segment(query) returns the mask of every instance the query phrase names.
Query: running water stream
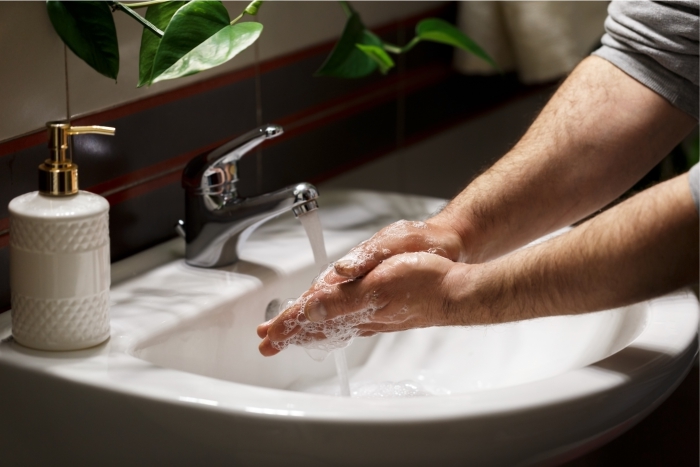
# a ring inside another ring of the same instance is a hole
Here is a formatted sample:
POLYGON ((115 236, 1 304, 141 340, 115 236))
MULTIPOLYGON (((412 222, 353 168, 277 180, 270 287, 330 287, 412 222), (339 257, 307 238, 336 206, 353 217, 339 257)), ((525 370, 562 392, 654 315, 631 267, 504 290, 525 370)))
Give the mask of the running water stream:
MULTIPOLYGON (((305 230, 310 242, 314 257, 316 266, 320 273, 328 266, 328 258, 325 245, 322 228, 317 210, 313 210, 298 217, 298 218, 305 230)), ((347 397, 351 395, 349 382, 347 362, 344 349, 340 348, 332 351, 334 358, 340 386, 340 392, 342 396, 347 397)))

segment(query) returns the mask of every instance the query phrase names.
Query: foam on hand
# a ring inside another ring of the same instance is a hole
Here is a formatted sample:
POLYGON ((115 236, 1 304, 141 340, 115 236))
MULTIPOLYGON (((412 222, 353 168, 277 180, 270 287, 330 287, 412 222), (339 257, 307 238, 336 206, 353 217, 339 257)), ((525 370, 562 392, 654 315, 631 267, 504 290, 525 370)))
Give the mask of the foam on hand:
MULTIPOLYGON (((298 327, 300 329, 287 340, 271 342, 272 346, 278 350, 282 350, 290 345, 297 345, 311 351, 308 355, 317 360, 323 360, 328 352, 346 347, 360 334, 361 330, 357 328, 358 325, 371 322, 375 310, 370 308, 346 314, 330 319, 318 322, 309 321, 301 310, 296 316, 288 318, 284 321, 285 330, 283 334, 287 334, 298 327)), ((298 301, 286 302, 286 309, 298 301)), ((300 310, 304 309, 305 299, 301 299, 300 310)))
MULTIPOLYGON (((356 327, 361 324, 370 323, 377 308, 371 304, 366 308, 358 311, 338 316, 334 318, 317 322, 309 321, 303 312, 308 298, 303 296, 297 299, 290 299, 280 304, 280 313, 294 305, 299 304, 299 310, 296 316, 287 318, 283 322, 285 329, 282 334, 288 334, 298 328, 297 332, 289 338, 281 341, 272 341, 271 345, 278 350, 282 350, 291 345, 296 345, 305 348, 310 356, 316 360, 323 360, 329 352, 346 347, 352 343, 353 339, 359 336, 362 331, 356 327)), ((332 265, 315 278, 312 284, 323 291, 330 292, 330 286, 324 280, 332 265)))

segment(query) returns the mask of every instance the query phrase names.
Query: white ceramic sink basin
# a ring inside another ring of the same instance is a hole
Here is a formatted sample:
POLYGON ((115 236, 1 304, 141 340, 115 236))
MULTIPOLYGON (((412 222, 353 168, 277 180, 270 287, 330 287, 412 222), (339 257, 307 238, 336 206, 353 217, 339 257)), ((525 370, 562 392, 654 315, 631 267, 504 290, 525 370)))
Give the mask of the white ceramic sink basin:
MULTIPOLYGON (((4 402, 0 430, 0 452, 8 465, 23 464, 125 465, 300 465, 553 465, 594 448, 620 434, 652 410, 676 387, 688 370, 697 352, 698 302, 692 294, 683 292, 626 308, 572 317, 557 317, 499 326, 426 329, 356 340, 347 350, 351 382, 359 397, 339 398, 332 357, 319 364, 298 348, 290 348, 270 359, 258 355, 256 329, 271 302, 300 295, 317 273, 303 229, 290 214, 264 225, 241 247, 242 262, 228 269, 208 270, 185 266, 179 239, 113 265, 112 338, 104 345, 78 352, 47 353, 23 348, 11 340, 9 313, 0 316, 0 396, 4 402), (414 397, 378 397, 385 388, 414 388, 414 397)), ((334 259, 385 225, 400 218, 421 219, 439 207, 441 200, 364 192, 322 193, 321 216, 330 257, 334 259)))

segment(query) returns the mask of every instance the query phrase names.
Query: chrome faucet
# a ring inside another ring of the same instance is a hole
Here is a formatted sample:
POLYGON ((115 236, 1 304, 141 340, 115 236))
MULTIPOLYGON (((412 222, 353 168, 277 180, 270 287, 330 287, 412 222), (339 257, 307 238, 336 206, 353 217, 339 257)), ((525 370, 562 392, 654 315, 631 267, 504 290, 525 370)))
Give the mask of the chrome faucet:
POLYGON ((227 143, 216 149, 193 158, 183 170, 182 185, 185 190, 185 221, 179 220, 175 230, 186 239, 186 262, 194 266, 210 268, 228 265, 238 260, 237 247, 258 226, 273 217, 290 210, 297 216, 318 208, 318 192, 312 184, 304 183, 289 186, 280 190, 248 198, 239 197, 236 190, 237 174, 237 163, 242 157, 264 141, 282 134, 284 129, 276 125, 264 125, 227 143))

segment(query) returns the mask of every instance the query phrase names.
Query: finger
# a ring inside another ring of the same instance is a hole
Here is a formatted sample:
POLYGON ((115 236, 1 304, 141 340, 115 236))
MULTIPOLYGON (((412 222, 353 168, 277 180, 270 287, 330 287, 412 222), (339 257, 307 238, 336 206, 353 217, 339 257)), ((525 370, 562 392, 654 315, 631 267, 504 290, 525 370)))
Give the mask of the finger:
POLYGON ((310 290, 317 289, 326 285, 331 285, 346 282, 351 279, 345 276, 338 275, 333 266, 326 269, 313 280, 310 290))
POLYGON ((267 357, 275 355, 281 351, 274 347, 273 347, 271 342, 266 336, 259 345, 259 351, 262 355, 267 357))
POLYGON ((279 341, 286 340, 297 334, 301 329, 300 324, 306 320, 306 318, 297 305, 294 309, 287 310, 276 318, 268 327, 266 337, 274 341, 279 341))
POLYGON ((272 323, 276 318, 273 318, 257 326, 256 330, 257 334, 260 338, 264 338, 267 336, 268 330, 272 323))
POLYGON ((366 274, 391 255, 391 250, 381 247, 381 242, 370 240, 354 248, 342 258, 334 263, 334 271, 338 276, 352 279, 360 277, 366 274))
POLYGON ((451 259, 457 259, 459 248, 459 242, 454 234, 440 227, 425 222, 401 220, 386 227, 369 239, 351 250, 347 255, 334 263, 335 272, 339 275, 350 278, 357 278, 365 275, 383 261, 395 255, 406 253, 425 251, 451 259))
POLYGON ((299 316, 301 308, 300 303, 304 302, 307 296, 317 291, 325 288, 329 285, 348 282, 348 278, 342 277, 335 274, 332 268, 329 268, 316 278, 312 284, 312 287, 286 309, 280 312, 278 316, 258 325, 256 329, 257 335, 261 338, 270 337, 274 341, 283 340, 289 338, 299 332, 300 328, 296 327, 289 329, 289 324, 284 323, 290 319, 303 320, 307 318, 303 315, 299 316))
POLYGON ((313 322, 318 322, 335 318, 339 316, 366 310, 376 310, 381 308, 386 304, 380 290, 371 288, 374 281, 365 278, 336 285, 311 295, 304 305, 303 312, 307 319, 313 322))
POLYGON ((288 307, 278 313, 278 315, 271 319, 259 325, 256 330, 259 337, 263 338, 267 336, 271 327, 275 326, 277 324, 281 321, 283 321, 291 316, 296 316, 299 312, 299 302, 302 297, 288 305, 288 307))

